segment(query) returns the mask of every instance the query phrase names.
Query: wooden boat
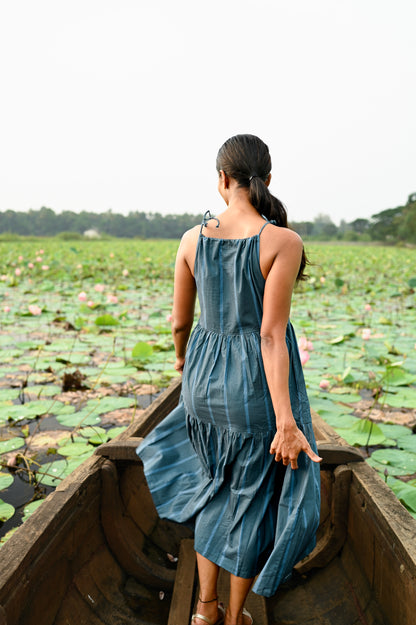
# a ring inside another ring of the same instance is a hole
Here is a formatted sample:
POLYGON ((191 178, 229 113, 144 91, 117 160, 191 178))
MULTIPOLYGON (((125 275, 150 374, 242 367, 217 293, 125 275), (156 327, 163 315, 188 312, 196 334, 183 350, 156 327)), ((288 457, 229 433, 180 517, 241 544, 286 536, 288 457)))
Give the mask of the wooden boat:
MULTIPOLYGON (((97 452, 64 481, 0 550, 0 625, 188 625, 195 595, 195 560, 190 531, 176 524, 158 519, 135 450, 139 441, 173 409, 179 399, 180 383, 178 379, 117 439, 98 448, 97 452)), ((411 625, 416 623, 416 523, 372 468, 365 463, 357 449, 349 447, 315 414, 314 427, 320 452, 324 459, 321 469, 322 498, 321 521, 316 549, 296 567, 293 579, 279 589, 274 597, 267 600, 251 593, 249 603, 257 625, 411 625)), ((220 582, 220 599, 227 601, 226 575, 220 582)))

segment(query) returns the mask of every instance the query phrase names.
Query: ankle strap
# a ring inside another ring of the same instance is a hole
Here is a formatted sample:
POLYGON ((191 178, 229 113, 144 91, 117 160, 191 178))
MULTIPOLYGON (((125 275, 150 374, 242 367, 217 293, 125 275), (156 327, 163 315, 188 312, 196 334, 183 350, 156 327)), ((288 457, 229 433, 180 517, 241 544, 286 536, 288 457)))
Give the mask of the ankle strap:
POLYGON ((210 600, 204 601, 199 597, 198 598, 199 602, 203 604, 210 603, 218 600, 218 596, 215 596, 214 598, 210 600))

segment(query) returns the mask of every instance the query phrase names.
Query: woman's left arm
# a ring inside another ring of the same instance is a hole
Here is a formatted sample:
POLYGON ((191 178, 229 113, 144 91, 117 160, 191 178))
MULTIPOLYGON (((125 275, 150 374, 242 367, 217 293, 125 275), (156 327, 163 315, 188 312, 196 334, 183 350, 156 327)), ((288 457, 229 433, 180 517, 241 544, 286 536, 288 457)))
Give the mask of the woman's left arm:
POLYGON ((188 231, 182 238, 177 254, 175 266, 174 289, 172 320, 172 332, 176 356, 175 369, 182 373, 185 361, 186 348, 193 323, 196 297, 196 287, 195 280, 189 265, 189 260, 192 242, 192 231, 188 231))

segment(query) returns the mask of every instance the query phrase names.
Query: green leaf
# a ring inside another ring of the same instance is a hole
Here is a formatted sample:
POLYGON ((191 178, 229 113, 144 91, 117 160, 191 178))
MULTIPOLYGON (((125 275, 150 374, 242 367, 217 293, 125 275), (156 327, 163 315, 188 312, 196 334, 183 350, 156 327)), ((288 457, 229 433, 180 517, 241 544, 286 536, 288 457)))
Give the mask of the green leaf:
POLYGON ((56 487, 68 473, 68 463, 64 460, 58 460, 53 462, 42 465, 36 472, 37 476, 38 482, 45 485, 56 487))
POLYGON ((397 467, 406 471, 405 475, 410 475, 416 472, 416 454, 408 451, 397 449, 381 449, 373 451, 371 457, 384 465, 397 467))
POLYGON ((4 522, 11 518, 14 514, 15 513, 15 509, 12 505, 7 503, 0 499, 0 522, 4 522))
POLYGON ((83 443, 70 443, 62 446, 58 448, 58 453, 63 456, 79 456, 86 453, 88 451, 89 447, 87 442, 83 443))
POLYGON ((384 393, 380 401, 384 402, 393 407, 405 408, 409 408, 413 409, 416 405, 416 389, 412 388, 407 388, 401 389, 401 387, 398 391, 393 394, 391 393, 384 393))
POLYGON ((24 446, 25 442, 23 438, 19 437, 14 437, 8 440, 0 441, 0 454, 6 453, 12 451, 14 451, 24 446))
POLYGON ((71 414, 65 415, 58 415, 57 420, 60 424, 71 428, 79 426, 90 426, 97 425, 101 423, 101 418, 97 413, 93 413, 89 410, 84 409, 78 412, 71 414))
POLYGON ((399 448, 404 449, 402 450, 410 451, 416 454, 416 435, 414 434, 410 436, 405 436, 397 440, 397 444, 399 448))
POLYGON ((10 473, 0 472, 0 490, 2 490, 6 489, 14 482, 14 478, 10 473))
POLYGON ((396 424, 382 423, 377 424, 386 437, 390 438, 399 439, 405 437, 412 436, 412 430, 408 427, 402 425, 396 424))
POLYGON ((116 326, 120 323, 118 319, 109 314, 105 314, 100 316, 95 319, 95 324, 98 326, 116 326))
POLYGON ((33 501, 26 505, 23 510, 24 514, 22 518, 23 521, 26 521, 33 513, 44 501, 44 499, 39 499, 34 501, 33 501))
POLYGON ((405 386, 413 384, 416 380, 416 375, 412 374, 408 372, 404 369, 398 366, 388 366, 386 371, 385 380, 385 384, 392 386, 405 386))
POLYGON ((358 419, 356 423, 351 427, 347 429, 338 429, 337 431, 350 445, 361 446, 371 445, 371 446, 383 444, 386 440, 386 437, 378 426, 378 425, 371 421, 366 419, 358 419))
POLYGON ((107 433, 108 437, 110 440, 114 438, 123 432, 127 429, 127 426, 121 426, 117 427, 114 427, 108 430, 107 433))
POLYGON ((139 360, 147 360, 152 356, 153 352, 153 347, 145 342, 139 342, 135 344, 132 350, 132 358, 139 360))
POLYGON ((384 480, 386 474, 392 476, 406 475, 406 470, 392 465, 386 465, 379 462, 371 456, 371 457, 366 459, 367 463, 379 472, 384 480))
POLYGON ((328 341, 328 343, 334 345, 343 343, 348 337, 344 335, 340 335, 328 341))
POLYGON ((413 486, 403 482, 397 480, 392 484, 390 485, 393 491, 401 502, 408 508, 414 512, 416 512, 416 488, 413 486))

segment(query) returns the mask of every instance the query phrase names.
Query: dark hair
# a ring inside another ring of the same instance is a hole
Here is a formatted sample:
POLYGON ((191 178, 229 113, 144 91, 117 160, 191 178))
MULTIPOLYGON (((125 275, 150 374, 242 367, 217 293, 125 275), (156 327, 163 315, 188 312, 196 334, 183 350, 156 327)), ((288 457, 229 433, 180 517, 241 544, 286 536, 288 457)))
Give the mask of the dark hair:
MULTIPOLYGON (((238 182, 239 187, 248 188, 249 192, 249 200, 259 214, 271 221, 275 221, 276 225, 282 227, 288 227, 286 208, 280 200, 271 194, 266 183, 271 170, 272 163, 268 147, 263 141, 254 135, 246 134, 232 136, 223 144, 218 153, 216 161, 216 166, 218 173, 223 170, 226 175, 238 182)), ((303 249, 297 280, 303 280, 307 278, 303 272, 308 261, 303 249)))

